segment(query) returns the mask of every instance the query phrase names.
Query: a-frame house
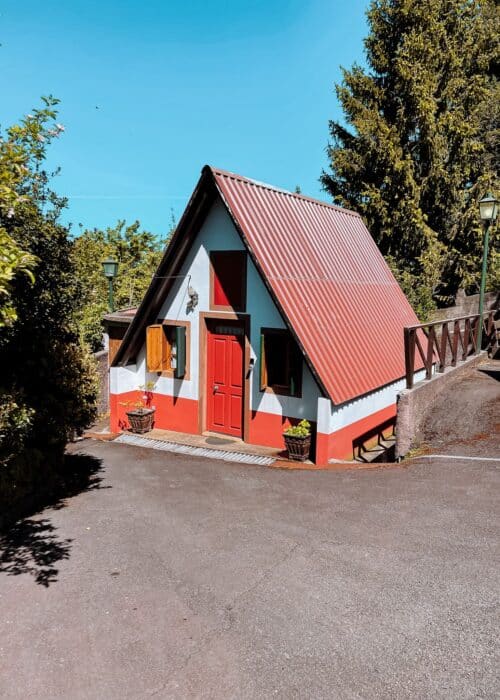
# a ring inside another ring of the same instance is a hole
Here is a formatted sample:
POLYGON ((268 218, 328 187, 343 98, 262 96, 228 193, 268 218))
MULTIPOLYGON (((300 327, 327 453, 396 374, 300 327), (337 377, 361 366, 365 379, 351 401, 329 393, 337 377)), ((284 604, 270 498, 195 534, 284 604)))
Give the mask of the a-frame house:
POLYGON ((148 290, 127 331, 110 367, 110 401, 112 430, 126 428, 125 403, 141 395, 144 384, 152 382, 156 427, 187 433, 215 432, 258 445, 284 448, 282 432, 290 424, 306 418, 313 424, 314 440, 313 461, 324 465, 331 459, 352 459, 358 446, 391 429, 395 422, 397 393, 404 387, 403 327, 419 322, 358 213, 206 166, 148 290))

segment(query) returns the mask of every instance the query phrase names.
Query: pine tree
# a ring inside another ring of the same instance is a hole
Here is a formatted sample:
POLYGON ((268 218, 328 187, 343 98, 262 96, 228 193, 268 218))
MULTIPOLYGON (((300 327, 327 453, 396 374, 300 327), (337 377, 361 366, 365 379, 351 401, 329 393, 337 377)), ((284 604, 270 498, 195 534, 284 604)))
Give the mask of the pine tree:
MULTIPOLYGON (((322 183, 337 204, 352 208, 361 213, 381 250, 391 263, 419 312, 424 315, 432 304, 432 297, 451 298, 460 286, 475 292, 478 282, 482 244, 482 234, 476 204, 488 189, 498 190, 498 167, 499 91, 498 85, 499 11, 495 0, 373 0, 368 11, 369 35, 365 41, 367 70, 357 65, 343 72, 343 82, 335 88, 345 116, 345 123, 330 122, 331 142, 328 149, 331 170, 322 174, 322 183)), ((491 283, 498 259, 493 251, 491 283)))

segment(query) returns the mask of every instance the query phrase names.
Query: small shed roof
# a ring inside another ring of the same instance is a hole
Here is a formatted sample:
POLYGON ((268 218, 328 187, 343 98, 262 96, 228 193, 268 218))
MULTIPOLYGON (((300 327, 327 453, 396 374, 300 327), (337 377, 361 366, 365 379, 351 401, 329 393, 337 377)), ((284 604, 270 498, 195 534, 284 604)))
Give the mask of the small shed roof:
POLYGON ((103 320, 105 323, 119 325, 126 325, 130 324, 134 317, 137 311, 137 307, 128 307, 112 312, 108 313, 103 316, 103 320))
MULTIPOLYGON (((401 378, 405 374, 403 328, 419 321, 359 215, 354 212, 205 165, 200 180, 160 266, 159 276, 175 267, 176 249, 186 249, 186 236, 193 232, 192 218, 208 208, 202 205, 211 191, 221 196, 253 260, 282 315, 301 348, 312 371, 323 390, 338 405, 401 378)), ((126 344, 138 336, 139 326, 144 325, 154 316, 151 304, 164 298, 154 280, 128 332, 114 363, 120 363, 127 355, 126 344)))

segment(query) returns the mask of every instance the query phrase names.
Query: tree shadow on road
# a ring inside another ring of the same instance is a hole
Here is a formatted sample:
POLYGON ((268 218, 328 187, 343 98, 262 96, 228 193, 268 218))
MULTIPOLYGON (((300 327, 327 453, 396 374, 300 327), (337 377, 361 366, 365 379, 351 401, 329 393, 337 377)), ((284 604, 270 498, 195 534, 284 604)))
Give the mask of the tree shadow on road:
MULTIPOLYGON (((33 576, 37 584, 47 587, 56 581, 58 572, 57 563, 70 557, 72 539, 60 539, 56 533, 57 528, 46 518, 36 516, 21 518, 0 535, 0 573, 11 575, 29 574, 33 576)), ((102 478, 99 474, 102 467, 101 461, 89 455, 81 454, 67 454, 65 458, 63 477, 53 497, 43 504, 45 508, 60 509, 65 507, 67 499, 86 491, 110 487, 101 485, 102 478)))
POLYGON ((68 559, 71 547, 71 539, 61 540, 54 534, 56 529, 48 519, 23 519, 10 528, 8 532, 0 537, 0 572, 9 575, 31 574, 37 583, 46 587, 57 580, 58 569, 54 565, 64 559, 68 559))

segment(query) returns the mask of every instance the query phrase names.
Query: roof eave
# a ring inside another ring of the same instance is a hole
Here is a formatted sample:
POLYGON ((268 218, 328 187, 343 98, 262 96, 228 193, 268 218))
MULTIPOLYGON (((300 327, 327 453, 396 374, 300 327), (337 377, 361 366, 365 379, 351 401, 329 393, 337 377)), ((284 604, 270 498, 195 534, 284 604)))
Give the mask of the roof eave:
POLYGON ((203 214, 211 194, 210 185, 213 180, 210 169, 205 166, 171 240, 167 246, 161 261, 148 289, 127 331, 111 365, 113 367, 126 365, 137 353, 142 345, 142 331, 149 319, 155 317, 164 298, 173 282, 171 278, 164 278, 163 273, 167 270, 173 270, 179 267, 189 247, 192 232, 196 219, 203 214))

